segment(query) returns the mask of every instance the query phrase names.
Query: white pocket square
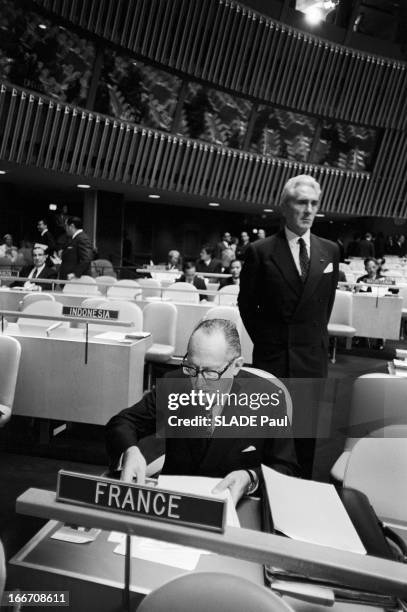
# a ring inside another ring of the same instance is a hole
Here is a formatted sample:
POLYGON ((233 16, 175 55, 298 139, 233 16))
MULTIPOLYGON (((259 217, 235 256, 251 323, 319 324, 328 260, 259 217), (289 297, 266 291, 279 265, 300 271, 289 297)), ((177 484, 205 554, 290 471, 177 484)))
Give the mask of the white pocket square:
POLYGON ((257 449, 253 446, 250 446, 246 448, 247 449, 242 450, 242 453, 255 451, 257 449))
POLYGON ((332 263, 329 263, 323 271, 324 274, 333 272, 333 267, 332 263))

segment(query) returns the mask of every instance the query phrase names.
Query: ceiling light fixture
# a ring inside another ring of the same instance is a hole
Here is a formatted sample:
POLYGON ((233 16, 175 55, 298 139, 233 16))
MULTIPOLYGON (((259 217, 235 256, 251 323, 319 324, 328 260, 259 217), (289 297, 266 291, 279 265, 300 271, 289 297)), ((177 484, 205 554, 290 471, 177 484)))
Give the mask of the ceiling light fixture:
POLYGON ((0 170, 0 175, 5 175, 6 173, 6 171, 2 170, 0 170))
POLYGON ((325 214, 323 213, 318 213, 317 212, 316 217, 325 217, 325 214))
POLYGON ((265 207, 264 212, 271 213, 273 212, 273 209, 267 208, 266 209, 265 207))
POLYGON ((162 196, 155 194, 151 194, 147 196, 150 198, 153 199, 158 199, 162 196))
POLYGON ((78 183, 77 188, 83 189, 87 189, 91 188, 91 186, 87 184, 79 184, 78 183))
POLYGON ((57 205, 53 203, 50 203, 49 206, 49 210, 55 211, 56 209, 57 211, 57 205))
POLYGON ((47 29, 47 25, 41 23, 41 24, 38 25, 39 28, 43 30, 47 29))
POLYGON ((217 202, 209 202, 209 206, 215 207, 219 207, 221 205, 217 202))
POLYGON ((314 6, 310 6, 305 12, 305 17, 307 21, 310 25, 316 25, 323 21, 324 19, 324 15, 322 11, 318 7, 314 6))

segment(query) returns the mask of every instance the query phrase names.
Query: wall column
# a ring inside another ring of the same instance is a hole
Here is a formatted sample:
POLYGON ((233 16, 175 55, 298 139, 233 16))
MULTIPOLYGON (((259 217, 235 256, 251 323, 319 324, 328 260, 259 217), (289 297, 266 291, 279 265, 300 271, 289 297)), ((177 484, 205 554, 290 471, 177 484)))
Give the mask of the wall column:
POLYGON ((95 190, 89 190, 84 193, 83 218, 83 223, 85 232, 87 233, 92 243, 93 247, 97 248, 97 228, 98 206, 98 192, 95 190))

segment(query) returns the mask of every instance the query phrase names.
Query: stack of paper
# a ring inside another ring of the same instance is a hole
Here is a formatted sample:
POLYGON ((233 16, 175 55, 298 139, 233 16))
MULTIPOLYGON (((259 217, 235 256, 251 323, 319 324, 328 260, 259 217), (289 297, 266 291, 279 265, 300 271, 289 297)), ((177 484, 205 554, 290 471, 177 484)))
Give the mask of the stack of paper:
POLYGON ((334 548, 361 554, 367 553, 333 485, 286 476, 266 466, 262 466, 266 490, 275 530, 284 534, 291 538, 310 543, 334 548))

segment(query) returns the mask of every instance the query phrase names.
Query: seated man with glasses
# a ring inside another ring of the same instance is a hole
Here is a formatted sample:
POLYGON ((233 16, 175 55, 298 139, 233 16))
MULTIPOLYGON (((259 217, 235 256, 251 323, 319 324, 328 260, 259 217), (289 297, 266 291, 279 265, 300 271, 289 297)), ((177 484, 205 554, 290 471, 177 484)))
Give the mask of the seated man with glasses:
MULTIPOLYGON (((267 406, 268 415, 282 417, 285 413, 285 396, 274 382, 241 370, 243 362, 239 337, 235 324, 222 318, 201 321, 191 335, 182 367, 166 375, 164 379, 168 391, 179 390, 181 385, 189 397, 210 397, 209 425, 204 426, 205 436, 166 437, 165 461, 162 472, 166 474, 192 475, 222 478, 221 483, 216 487, 218 491, 229 488, 235 504, 246 493, 252 493, 258 486, 260 466, 263 463, 285 474, 297 475, 298 467, 289 424, 283 436, 267 432, 263 438, 263 430, 250 438, 251 431, 245 430, 245 435, 240 437, 239 427, 233 431, 215 425, 221 416, 230 421, 232 416, 260 414, 261 410, 245 407, 233 403, 233 398, 242 397, 242 393, 255 390, 257 397, 261 393, 282 398, 277 410, 267 406), (225 403, 225 397, 232 402, 225 403), (222 397, 222 402, 214 401, 222 397)), ((106 444, 112 470, 121 466, 121 479, 127 481, 136 479, 138 483, 144 483, 146 472, 146 460, 139 447, 140 440, 156 432, 157 403, 158 392, 153 391, 146 394, 141 401, 112 418, 106 426, 106 444)), ((172 414, 195 414, 192 401, 189 405, 182 404, 183 409, 172 414)))

